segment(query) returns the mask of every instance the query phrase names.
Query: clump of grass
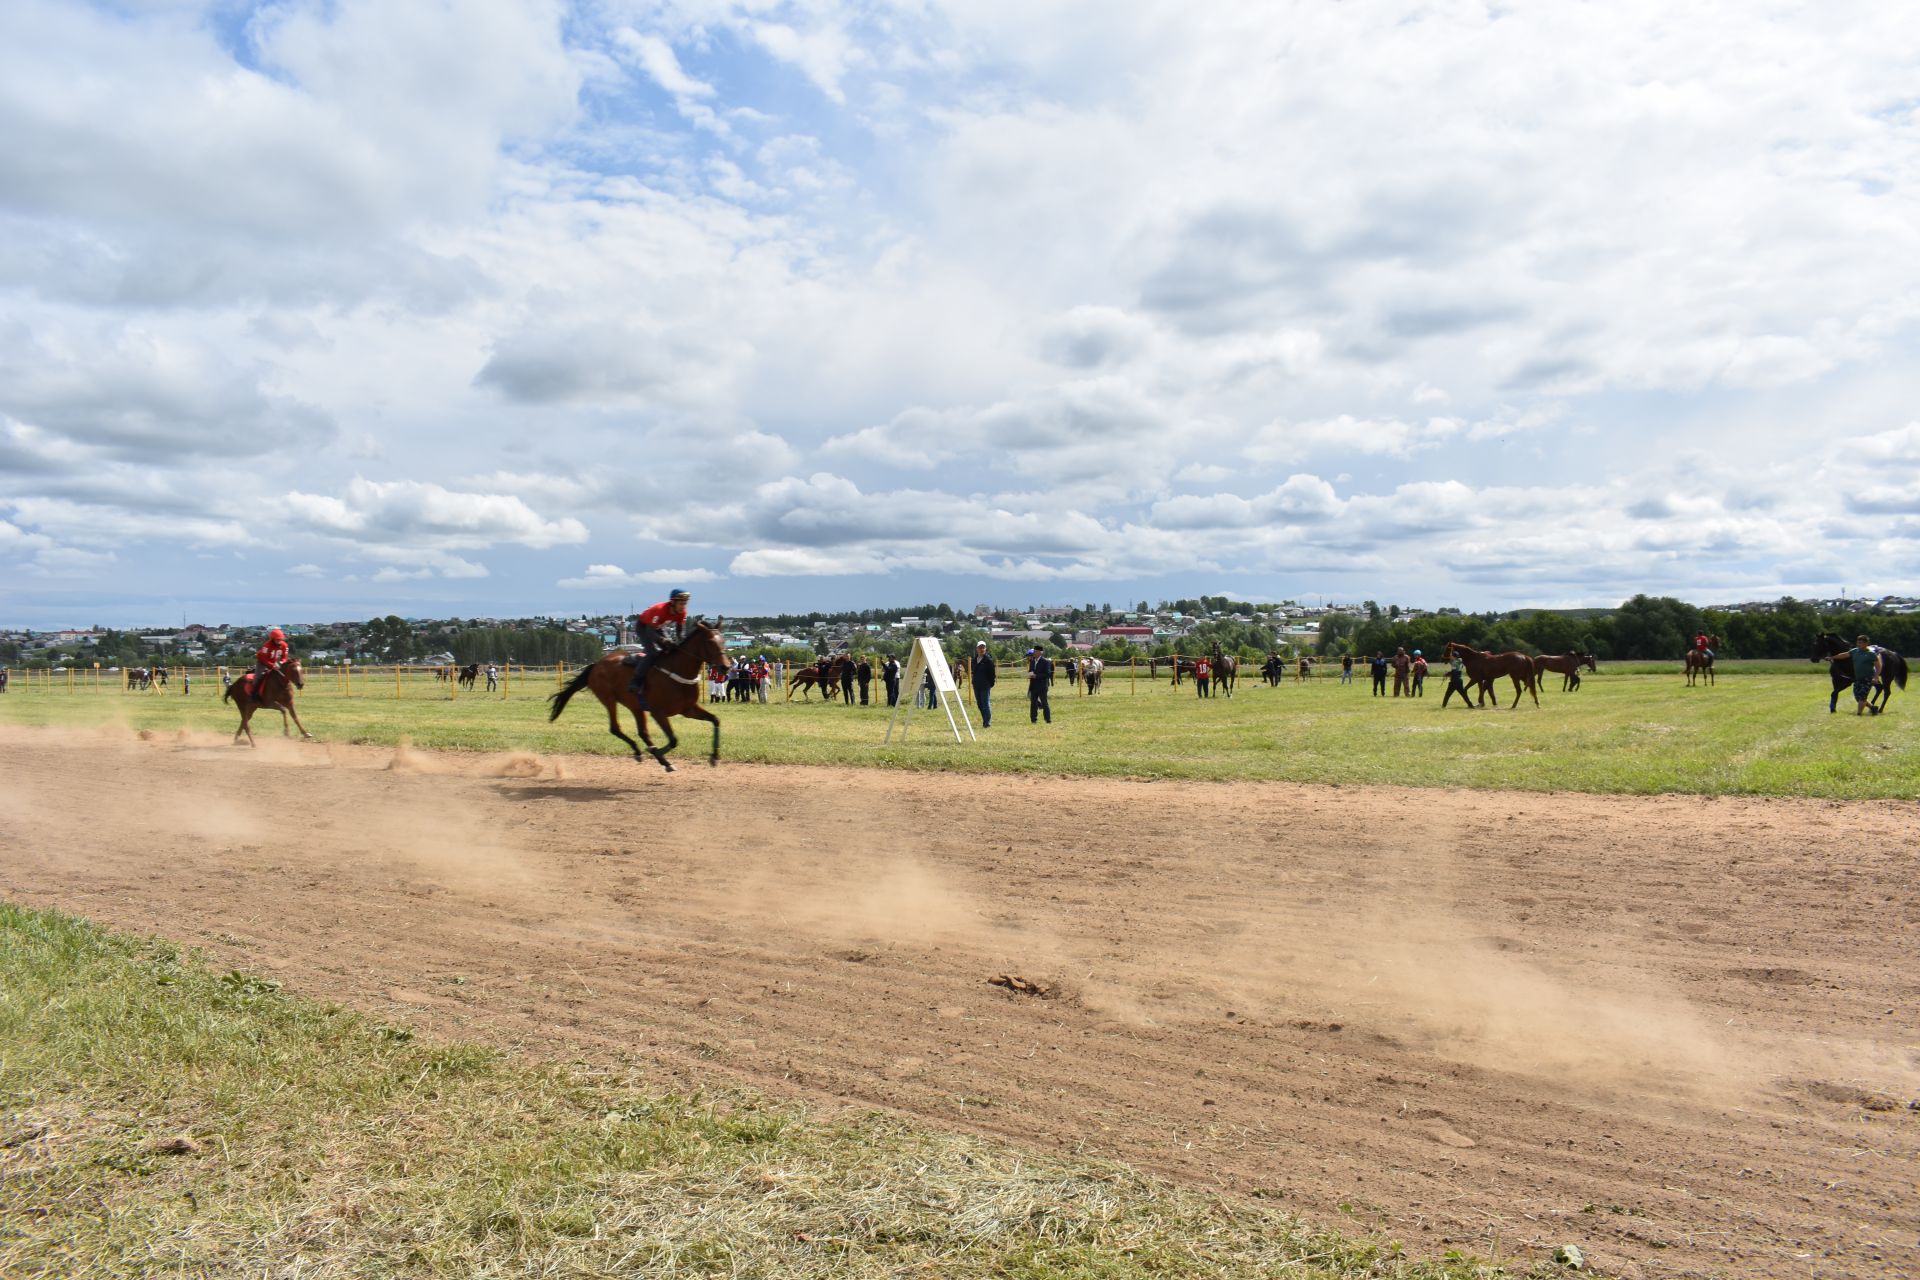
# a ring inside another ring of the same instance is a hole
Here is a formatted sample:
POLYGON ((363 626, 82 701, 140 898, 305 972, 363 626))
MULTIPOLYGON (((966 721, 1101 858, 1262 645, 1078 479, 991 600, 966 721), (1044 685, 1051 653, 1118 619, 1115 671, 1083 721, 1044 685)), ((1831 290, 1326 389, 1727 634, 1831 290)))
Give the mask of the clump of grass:
POLYGON ((882 1114, 827 1119, 739 1094, 654 1096, 616 1073, 522 1061, 493 1051, 398 1034, 350 1011, 287 996, 272 982, 211 969, 165 944, 114 935, 69 917, 0 904, 0 1275, 17 1276, 495 1276, 1072 1277, 1249 1276, 1449 1278, 1514 1274, 1473 1260, 1406 1261, 1395 1246, 1350 1241, 1264 1208, 1183 1192, 1112 1164, 1039 1160, 978 1139, 929 1133, 882 1114))

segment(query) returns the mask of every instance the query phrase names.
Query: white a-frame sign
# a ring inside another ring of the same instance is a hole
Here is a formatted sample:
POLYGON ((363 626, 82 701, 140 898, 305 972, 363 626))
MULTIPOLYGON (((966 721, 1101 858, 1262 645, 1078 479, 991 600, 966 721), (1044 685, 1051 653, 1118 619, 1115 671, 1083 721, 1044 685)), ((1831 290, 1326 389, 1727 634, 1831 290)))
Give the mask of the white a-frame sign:
POLYGON ((977 741, 964 705, 960 699, 952 670, 936 639, 928 636, 915 639, 902 682, 900 701, 896 704, 883 742, 890 742, 895 723, 899 722, 904 742, 921 685, 930 672, 935 697, 945 711, 956 741, 961 741, 959 724, 966 724, 968 738, 977 741), (960 712, 960 722, 955 722, 953 710, 957 706, 960 712), (901 710, 905 706, 905 720, 901 721, 901 710))

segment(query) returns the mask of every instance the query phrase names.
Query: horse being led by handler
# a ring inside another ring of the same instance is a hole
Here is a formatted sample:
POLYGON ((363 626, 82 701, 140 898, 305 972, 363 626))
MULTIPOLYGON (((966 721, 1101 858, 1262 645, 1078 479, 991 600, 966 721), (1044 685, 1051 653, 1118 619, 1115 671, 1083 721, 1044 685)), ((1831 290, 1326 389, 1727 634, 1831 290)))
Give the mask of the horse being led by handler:
POLYGON ((1449 660, 1457 654, 1463 660, 1469 683, 1479 691, 1479 705, 1483 705, 1490 695, 1498 702, 1493 687, 1496 680, 1504 675, 1512 679, 1515 691, 1514 701, 1508 709, 1516 707, 1523 691, 1532 695, 1535 705, 1539 705, 1534 660, 1525 654, 1513 651, 1498 654, 1474 650, 1464 644, 1448 641, 1444 653, 1449 660))
POLYGON ((1216 643, 1211 659, 1213 685, 1215 689, 1229 699, 1233 696, 1233 690, 1237 682, 1238 658, 1232 655, 1225 654, 1221 647, 1216 643))
POLYGON ((1080 667, 1084 694, 1089 695, 1097 694, 1103 681, 1104 667, 1102 660, 1092 657, 1083 660, 1080 667))
POLYGON ((637 761, 643 759, 641 745, 622 731, 619 712, 622 706, 633 714, 646 749, 668 773, 674 769, 666 757, 678 744, 669 719, 677 715, 712 723, 713 733, 709 765, 717 765, 721 727, 717 718, 698 703, 699 685, 704 667, 725 667, 727 661, 718 618, 712 625, 696 617, 680 642, 658 653, 645 674, 645 714, 631 691, 627 655, 615 651, 584 667, 567 685, 551 697, 550 721, 557 720, 574 693, 589 689, 607 709, 610 733, 628 745, 637 761), (666 736, 665 746, 655 747, 646 724, 646 713, 651 713, 666 736))
MULTIPOLYGON (((1837 710, 1837 700, 1841 693, 1852 685, 1854 679, 1849 650, 1853 647, 1835 633, 1821 633, 1814 640, 1809 657, 1812 662, 1829 662, 1832 687, 1829 709, 1831 713, 1837 710)), ((1879 676, 1871 686, 1867 703, 1874 715, 1883 711, 1895 684, 1904 689, 1907 683, 1908 665, 1905 657, 1890 649, 1875 645, 1870 648, 1880 656, 1879 676)))
POLYGON ((298 659, 290 659, 271 671, 250 672, 227 684, 222 701, 233 701, 240 713, 241 719, 233 741, 237 745, 244 734, 249 746, 256 746, 250 728, 250 720, 255 712, 264 708, 279 709, 283 718, 283 736, 291 737, 286 718, 291 715, 293 726, 298 726, 302 739, 314 740, 300 721, 294 706, 294 690, 304 688, 304 675, 298 659))

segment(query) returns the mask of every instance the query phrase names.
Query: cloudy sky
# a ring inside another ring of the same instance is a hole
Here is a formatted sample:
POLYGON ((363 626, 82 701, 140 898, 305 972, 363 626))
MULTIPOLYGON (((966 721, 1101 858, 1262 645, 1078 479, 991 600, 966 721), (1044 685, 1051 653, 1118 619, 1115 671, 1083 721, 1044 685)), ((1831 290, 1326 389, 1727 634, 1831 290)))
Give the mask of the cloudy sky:
POLYGON ((447 0, 6 0, 0 22, 0 625, 602 612, 688 586, 707 612, 925 602, 1105 602, 1207 593, 1494 607, 1612 603, 1641 590, 1708 602, 1782 594, 1920 592, 1920 29, 1902 4, 1070 0, 447 0))

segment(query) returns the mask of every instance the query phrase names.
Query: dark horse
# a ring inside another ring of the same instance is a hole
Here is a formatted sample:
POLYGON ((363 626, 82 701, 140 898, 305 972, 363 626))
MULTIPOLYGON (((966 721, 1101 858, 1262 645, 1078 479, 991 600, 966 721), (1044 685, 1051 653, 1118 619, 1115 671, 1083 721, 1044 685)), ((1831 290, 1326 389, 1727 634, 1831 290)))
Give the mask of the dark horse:
MULTIPOLYGON (((1852 647, 1836 634, 1822 633, 1814 640, 1809 659, 1814 662, 1829 661, 1832 687, 1829 710, 1834 713, 1840 693, 1852 685, 1851 661, 1844 652, 1852 647)), ((1880 646, 1877 650, 1881 659, 1881 675, 1869 695, 1868 704, 1875 714, 1884 709, 1894 683, 1904 690, 1907 681, 1908 665, 1903 655, 1880 646)))
POLYGON ((1686 682, 1690 686, 1694 685, 1698 676, 1703 676, 1709 685, 1715 684, 1714 667, 1714 651, 1720 647, 1721 642, 1719 636, 1707 635, 1707 650, 1689 649, 1684 657, 1686 682))
POLYGON ((470 690, 474 688, 480 669, 478 662, 467 665, 459 670, 457 682, 459 687, 470 690))
POLYGON ((1238 658, 1232 655, 1227 655, 1216 646, 1212 658, 1212 677, 1215 690, 1221 692, 1228 698, 1232 697, 1234 687, 1237 682, 1238 658))
POLYGON ((670 773, 674 769, 666 757, 678 744, 669 719, 677 715, 706 721, 714 725, 709 765, 718 764, 720 721, 697 702, 700 682, 707 666, 725 666, 727 660, 718 625, 696 619, 680 642, 655 657, 646 674, 645 693, 648 709, 666 736, 665 746, 655 748, 647 728, 645 716, 629 689, 631 673, 623 653, 614 652, 583 668, 567 685, 551 697, 550 721, 557 719, 575 693, 588 688, 601 701, 609 716, 609 732, 628 745, 636 760, 642 759, 641 746, 621 730, 619 710, 623 705, 634 715, 642 741, 651 755, 670 773))
POLYGON ((1537 677, 1547 671, 1563 674, 1563 691, 1577 690, 1579 686, 1579 670, 1583 665, 1590 671, 1597 673, 1597 662, 1593 654, 1576 652, 1556 655, 1537 655, 1533 659, 1537 677))
POLYGON ((249 722, 253 714, 263 708, 279 709, 283 718, 283 736, 291 736, 286 719, 291 714, 293 725, 298 727, 303 739, 312 740, 313 736, 304 728, 294 707, 294 690, 304 688, 304 677, 300 662, 296 659, 283 663, 279 669, 262 674, 249 673, 227 685, 222 701, 232 700, 241 713, 240 725, 233 738, 236 745, 244 734, 249 746, 255 745, 249 722))
POLYGON ((1487 696, 1492 695, 1494 682, 1502 676, 1511 677, 1515 690, 1514 701, 1510 708, 1516 707, 1523 691, 1530 693, 1538 707, 1537 683, 1533 659, 1515 650, 1498 654, 1474 650, 1464 644, 1448 641, 1445 647, 1445 656, 1450 659, 1457 654, 1463 660, 1469 684, 1478 687, 1482 706, 1487 696))

